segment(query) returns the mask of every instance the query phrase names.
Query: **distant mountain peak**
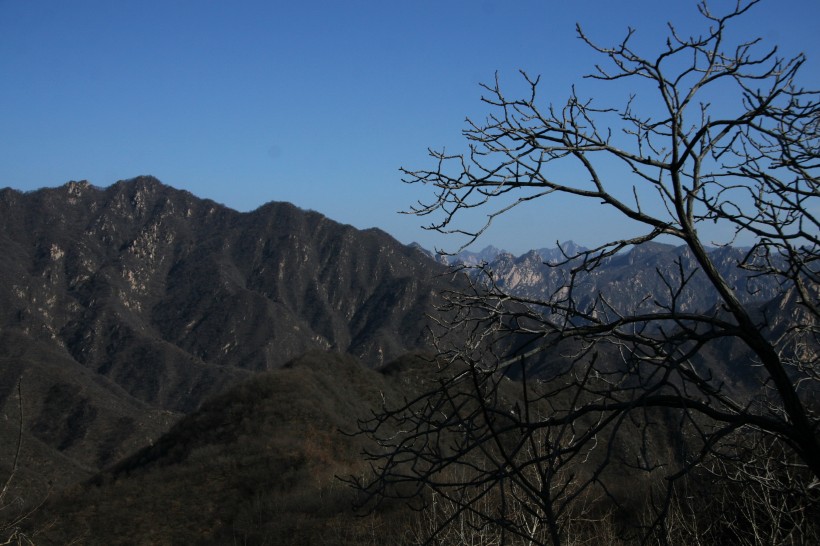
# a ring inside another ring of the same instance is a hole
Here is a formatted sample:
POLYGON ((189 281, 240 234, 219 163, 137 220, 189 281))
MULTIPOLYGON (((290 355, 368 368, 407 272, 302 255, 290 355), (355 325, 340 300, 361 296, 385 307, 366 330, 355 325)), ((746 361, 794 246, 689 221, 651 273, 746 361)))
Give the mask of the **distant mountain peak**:
POLYGON ((94 188, 87 180, 81 180, 79 181, 69 181, 63 186, 66 190, 69 195, 73 195, 78 196, 84 192, 89 189, 94 188))

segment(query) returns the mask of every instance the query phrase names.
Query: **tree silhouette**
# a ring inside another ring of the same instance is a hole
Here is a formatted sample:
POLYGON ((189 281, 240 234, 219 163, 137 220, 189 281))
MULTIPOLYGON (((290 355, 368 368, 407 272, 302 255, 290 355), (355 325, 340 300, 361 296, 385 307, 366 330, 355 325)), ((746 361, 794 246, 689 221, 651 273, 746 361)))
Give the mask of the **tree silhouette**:
POLYGON ((727 15, 715 15, 704 2, 697 7, 709 29, 689 38, 669 24, 669 37, 658 53, 647 56, 632 48, 632 28, 615 47, 599 47, 578 27, 579 37, 605 59, 589 77, 605 86, 624 80, 633 94, 617 109, 578 96, 574 88, 565 103, 543 105, 537 96, 539 79, 522 72, 528 91, 524 98, 507 99, 498 80, 482 87, 491 112, 483 123, 467 122, 468 153, 430 152, 436 167, 428 170, 404 170, 405 181, 435 187, 435 198, 411 211, 434 219, 429 229, 478 238, 497 217, 528 201, 547 205, 560 194, 613 210, 632 221, 636 234, 576 253, 553 267, 565 280, 551 296, 539 299, 510 294, 484 265, 471 273, 467 288, 445 293, 438 315, 440 373, 424 392, 399 408, 385 408, 360 426, 382 446, 369 454, 375 474, 353 481, 372 498, 409 497, 450 503, 428 537, 434 540, 457 522, 467 522, 477 532, 495 528, 497 543, 574 543, 579 521, 607 522, 614 533, 666 543, 695 543, 690 539, 750 543, 816 540, 820 465, 818 334, 818 289, 820 104, 817 91, 802 89, 795 80, 805 57, 783 58, 756 39, 730 45, 726 29, 759 1, 739 1, 727 15), (598 270, 622 251, 656 241, 680 241, 689 257, 656 272, 665 291, 625 303, 604 286, 591 297, 582 297, 598 270), (782 296, 766 304, 750 304, 716 266, 714 249, 701 233, 714 224, 734 234, 730 241, 751 244, 741 264, 751 279, 776 279, 782 296), (686 299, 692 290, 710 290, 715 304, 711 309, 690 309, 686 299), (471 229, 460 224, 471 208, 486 212, 486 221, 471 229))

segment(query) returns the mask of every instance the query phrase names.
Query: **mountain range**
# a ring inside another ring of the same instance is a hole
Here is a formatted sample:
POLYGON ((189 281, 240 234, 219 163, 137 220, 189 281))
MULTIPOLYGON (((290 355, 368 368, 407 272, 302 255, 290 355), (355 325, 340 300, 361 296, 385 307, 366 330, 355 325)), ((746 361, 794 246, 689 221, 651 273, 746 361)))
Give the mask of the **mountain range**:
MULTIPOLYGON (((460 275, 447 266, 462 265, 464 274, 483 274, 504 289, 524 296, 548 298, 565 284, 571 264, 561 264, 564 255, 586 250, 572 242, 515 256, 495 248, 450 257, 447 264, 414 245, 403 245, 379 229, 359 230, 286 203, 270 203, 245 214, 165 185, 151 177, 137 177, 102 189, 82 181, 26 193, 7 188, 0 191, 0 477, 10 475, 21 430, 21 456, 11 484, 20 507, 50 499, 35 521, 43 543, 132 543, 137 528, 143 544, 187 542, 193 535, 210 544, 245 538, 253 543, 277 543, 273 537, 300 536, 305 543, 315 543, 315 529, 340 533, 342 512, 336 504, 350 501, 350 492, 341 492, 331 476, 360 470, 360 440, 337 435, 363 415, 420 387, 434 350, 428 319, 442 290, 461 287, 460 275), (203 505, 183 506, 187 494, 201 496, 203 505), (335 508, 321 508, 314 497, 324 496, 335 508), (311 522, 299 532, 291 527, 301 518, 311 522)), ((665 296, 660 273, 672 276, 691 271, 694 275, 677 302, 685 310, 708 309, 716 303, 686 249, 651 243, 610 258, 579 289, 578 296, 592 298, 600 291, 621 304, 665 296)), ((713 250, 719 267, 750 303, 762 305, 777 295, 777 286, 752 278, 738 266, 747 251, 727 247, 713 250)), ((346 527, 350 544, 365 543, 366 529, 346 527)))
MULTIPOLYGON (((625 309, 635 302, 645 301, 651 304, 668 296, 669 289, 663 279, 669 280, 676 286, 682 278, 687 278, 684 288, 675 298, 680 311, 703 311, 710 308, 717 300, 718 296, 687 247, 668 244, 649 242, 602 260, 602 265, 584 276, 574 288, 576 300, 582 305, 601 294, 616 307, 625 309)), ((517 256, 491 245, 478 252, 463 251, 451 256, 437 256, 438 260, 451 266, 459 267, 510 294, 543 301, 548 301, 565 287, 570 280, 571 270, 580 263, 579 256, 591 250, 572 241, 567 241, 555 247, 532 250, 517 256)), ((710 249, 711 257, 717 269, 736 291, 742 302, 755 305, 769 301, 781 294, 781 288, 776 279, 770 276, 757 276, 740 266, 749 259, 750 248, 723 246, 710 249)))
POLYGON ((27 460, 39 468, 52 468, 47 480, 62 481, 93 473, 159 436, 179 417, 230 386, 261 371, 273 369, 310 350, 330 350, 352 355, 369 367, 380 366, 403 354, 430 346, 425 316, 442 281, 444 268, 378 230, 361 231, 286 203, 269 203, 250 213, 240 213, 167 186, 150 177, 139 177, 101 189, 80 181, 24 194, 9 188, 0 191, 0 407, 7 418, 4 439, 13 439, 20 381, 25 420, 27 460), (74 470, 66 473, 61 467, 68 460, 74 470))

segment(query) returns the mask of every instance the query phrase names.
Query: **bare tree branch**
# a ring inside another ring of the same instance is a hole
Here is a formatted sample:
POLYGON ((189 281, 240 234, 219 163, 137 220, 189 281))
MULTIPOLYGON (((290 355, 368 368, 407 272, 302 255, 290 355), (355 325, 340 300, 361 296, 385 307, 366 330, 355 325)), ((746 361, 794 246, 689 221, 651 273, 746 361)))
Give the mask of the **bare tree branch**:
POLYGON ((435 537, 464 515, 535 545, 567 542, 572 517, 602 522, 604 514, 634 509, 636 486, 653 502, 630 536, 667 543, 692 534, 680 514, 692 512, 707 517, 682 495, 710 479, 748 500, 738 518, 754 526, 757 543, 784 536, 818 536, 810 515, 820 493, 820 371, 818 365, 820 202, 818 179, 820 140, 820 93, 798 87, 803 55, 787 60, 755 39, 729 44, 725 29, 759 2, 739 0, 729 14, 715 15, 704 2, 697 6, 709 29, 689 38, 670 24, 668 41, 654 56, 641 53, 631 44, 632 28, 614 48, 598 45, 578 27, 579 38, 606 59, 589 77, 602 85, 628 79, 635 92, 622 108, 603 106, 572 91, 565 103, 543 105, 537 93, 539 78, 521 72, 529 91, 520 99, 506 98, 498 79, 482 88, 490 113, 483 123, 467 120, 467 153, 431 152, 432 169, 403 169, 405 182, 432 186, 433 198, 409 211, 432 220, 429 229, 468 236, 468 244, 482 235, 496 218, 529 201, 547 204, 558 194, 612 209, 638 227, 634 235, 572 254, 553 266, 565 281, 547 297, 526 297, 505 289, 487 267, 478 267, 465 290, 445 293, 436 325, 441 328, 438 383, 400 408, 386 408, 360 425, 382 448, 369 454, 375 475, 353 483, 376 497, 431 495, 455 507, 431 535, 435 537), (625 301, 602 286, 590 297, 596 273, 624 250, 660 239, 678 240, 692 258, 656 272, 662 290, 637 301, 625 301), (729 228, 735 241, 753 241, 741 265, 750 277, 773 279, 781 292, 775 302, 751 305, 722 272, 701 229, 713 223, 729 228), (689 310, 686 300, 697 274, 698 289, 711 293, 712 307, 689 310), (474 227, 462 225, 465 211, 486 211, 486 222, 474 227), (778 529, 760 524, 760 512, 783 523, 778 529))

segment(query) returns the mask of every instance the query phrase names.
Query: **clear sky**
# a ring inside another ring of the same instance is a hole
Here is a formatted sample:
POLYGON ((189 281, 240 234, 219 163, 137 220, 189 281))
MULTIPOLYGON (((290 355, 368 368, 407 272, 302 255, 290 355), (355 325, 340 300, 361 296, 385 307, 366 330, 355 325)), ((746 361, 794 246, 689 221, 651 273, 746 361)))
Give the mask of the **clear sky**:
MULTIPOLYGON (((427 147, 461 150, 465 116, 482 119, 488 110, 480 101, 479 81, 491 81, 495 72, 513 88, 520 68, 543 76, 542 99, 559 103, 597 60, 574 34, 577 21, 600 43, 616 43, 629 25, 638 29, 637 40, 654 51, 665 43, 665 23, 671 19, 688 34, 702 30, 693 0, 564 1, 534 0, 466 0, 182 1, 0 0, 0 186, 28 190, 84 179, 100 187, 143 174, 245 212, 269 201, 287 201, 360 228, 380 227, 404 242, 449 248, 457 244, 421 230, 422 219, 397 213, 430 196, 431 188, 401 184, 399 167, 430 168, 427 147)), ((581 209, 534 205, 501 223, 476 245, 493 244, 518 253, 568 239, 592 245, 621 228, 614 218, 581 209)), ((737 31, 780 45, 785 55, 804 51, 810 57, 801 80, 808 87, 820 87, 820 0, 765 0, 742 21, 737 31)), ((710 3, 716 12, 735 2, 716 0, 710 3)))

